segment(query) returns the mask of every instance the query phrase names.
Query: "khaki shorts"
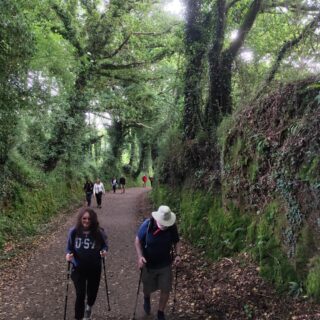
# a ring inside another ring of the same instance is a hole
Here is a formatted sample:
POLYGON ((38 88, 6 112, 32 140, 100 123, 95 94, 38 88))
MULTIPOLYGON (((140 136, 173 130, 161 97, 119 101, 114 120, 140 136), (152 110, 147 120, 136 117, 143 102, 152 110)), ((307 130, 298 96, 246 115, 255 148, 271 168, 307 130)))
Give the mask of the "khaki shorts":
POLYGON ((157 269, 148 269, 145 267, 143 267, 142 273, 143 291, 145 295, 149 295, 153 292, 159 290, 163 292, 169 293, 171 291, 172 287, 172 277, 173 279, 171 266, 168 266, 163 268, 157 269))

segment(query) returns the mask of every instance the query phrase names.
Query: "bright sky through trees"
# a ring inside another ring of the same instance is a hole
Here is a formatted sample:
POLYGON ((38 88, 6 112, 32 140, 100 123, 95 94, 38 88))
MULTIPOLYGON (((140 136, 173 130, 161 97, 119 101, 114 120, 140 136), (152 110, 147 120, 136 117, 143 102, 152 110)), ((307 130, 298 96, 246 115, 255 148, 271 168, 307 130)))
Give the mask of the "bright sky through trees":
POLYGON ((182 18, 184 14, 184 11, 185 9, 181 0, 174 0, 172 1, 167 3, 164 8, 165 10, 166 11, 178 16, 182 18))

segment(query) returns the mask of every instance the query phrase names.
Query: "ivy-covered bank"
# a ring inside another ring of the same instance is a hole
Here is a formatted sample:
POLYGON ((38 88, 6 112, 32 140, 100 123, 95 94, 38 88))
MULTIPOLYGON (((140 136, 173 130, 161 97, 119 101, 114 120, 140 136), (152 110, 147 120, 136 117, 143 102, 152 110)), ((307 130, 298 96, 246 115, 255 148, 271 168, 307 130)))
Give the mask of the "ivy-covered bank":
POLYGON ((307 293, 310 297, 320 298, 320 257, 318 248, 320 221, 320 130, 319 83, 315 78, 287 85, 251 106, 244 108, 232 117, 223 121, 218 131, 220 154, 220 188, 210 185, 210 180, 205 178, 212 172, 202 169, 202 177, 195 177, 199 170, 195 172, 194 179, 204 181, 202 188, 190 187, 190 182, 180 189, 161 186, 153 193, 155 203, 169 203, 178 214, 180 227, 185 236, 193 243, 204 249, 210 257, 215 258, 232 255, 241 251, 249 251, 260 265, 261 274, 271 281, 281 290, 291 290, 293 294, 307 293))
POLYGON ((217 259, 223 257, 227 257, 243 251, 250 252, 259 264, 262 275, 274 282, 280 290, 285 290, 289 288, 289 283, 294 282, 299 283, 299 278, 296 273, 294 268, 282 250, 281 242, 279 238, 281 227, 276 218, 278 210, 276 202, 272 203, 268 206, 257 216, 253 213, 244 212, 234 205, 224 206, 221 196, 213 196, 204 191, 196 191, 189 189, 180 190, 179 192, 166 187, 158 187, 153 194, 153 199, 156 204, 165 203, 169 204, 178 215, 180 229, 185 238, 198 247, 205 251, 210 258, 217 259))

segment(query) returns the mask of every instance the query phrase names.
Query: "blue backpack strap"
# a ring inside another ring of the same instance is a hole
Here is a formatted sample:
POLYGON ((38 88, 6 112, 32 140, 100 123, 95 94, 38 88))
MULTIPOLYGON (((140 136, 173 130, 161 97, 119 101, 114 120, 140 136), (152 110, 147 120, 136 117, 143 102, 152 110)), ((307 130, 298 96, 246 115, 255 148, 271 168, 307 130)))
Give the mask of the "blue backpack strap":
POLYGON ((148 226, 146 231, 145 238, 144 248, 147 248, 147 236, 150 230, 150 229, 154 222, 154 218, 150 217, 152 218, 149 218, 148 226))

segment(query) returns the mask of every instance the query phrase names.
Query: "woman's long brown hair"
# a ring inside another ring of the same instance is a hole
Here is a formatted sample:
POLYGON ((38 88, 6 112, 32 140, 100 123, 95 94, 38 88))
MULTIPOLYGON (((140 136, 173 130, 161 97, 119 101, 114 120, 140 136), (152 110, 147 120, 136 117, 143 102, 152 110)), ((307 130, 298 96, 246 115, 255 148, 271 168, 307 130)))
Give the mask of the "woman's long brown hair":
POLYGON ((102 237, 100 232, 100 228, 96 212, 93 209, 89 208, 82 208, 79 213, 77 217, 76 228, 76 234, 81 234, 83 230, 82 222, 82 218, 85 213, 88 212, 90 217, 90 225, 89 230, 95 240, 100 242, 102 241, 102 237))

